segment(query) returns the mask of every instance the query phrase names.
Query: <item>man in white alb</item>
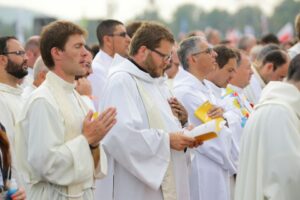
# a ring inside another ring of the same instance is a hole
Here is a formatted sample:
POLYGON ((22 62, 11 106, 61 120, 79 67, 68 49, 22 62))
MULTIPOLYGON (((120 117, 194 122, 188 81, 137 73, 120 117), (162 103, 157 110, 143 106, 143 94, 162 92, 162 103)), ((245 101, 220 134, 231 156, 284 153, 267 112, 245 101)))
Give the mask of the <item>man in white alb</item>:
POLYGON ((35 200, 65 200, 69 199, 84 200, 94 200, 94 194, 93 190, 94 184, 94 179, 101 176, 101 172, 105 173, 105 155, 98 144, 115 123, 116 110, 113 108, 109 108, 101 113, 97 118, 87 107, 82 100, 79 94, 75 90, 75 76, 85 74, 85 58, 87 54, 85 47, 85 31, 78 26, 68 21, 56 21, 44 27, 41 36, 41 54, 45 64, 51 70, 46 74, 46 79, 27 100, 21 113, 18 124, 19 131, 16 136, 17 159, 22 175, 27 183, 31 188, 28 195, 28 199, 35 200))
POLYGON ((16 123, 17 117, 21 110, 23 105, 22 98, 21 99, 22 89, 18 86, 19 81, 27 75, 27 57, 25 53, 24 49, 19 41, 15 37, 9 36, 0 38, 0 87, 0 106, 1 110, 0 115, 0 120, 3 125, 8 133, 8 137, 11 143, 14 144, 14 139, 15 129, 14 127, 16 123))
MULTIPOLYGON (((212 118, 223 117, 231 124, 230 120, 231 116, 226 112, 220 99, 213 92, 204 82, 204 81, 208 74, 215 70, 217 64, 216 59, 217 53, 212 49, 204 38, 197 36, 185 39, 179 44, 178 55, 181 63, 184 69, 181 68, 175 77, 173 90, 176 97, 181 101, 188 112, 189 122, 198 125, 204 123, 194 115, 195 110, 205 102, 208 101, 215 106, 208 112, 208 116, 212 118)), ((236 172, 235 158, 233 158, 233 152, 237 155, 237 151, 232 151, 236 146, 234 143, 231 131, 227 128, 223 128, 218 137, 205 142, 195 150, 195 155, 192 161, 190 178, 191 196, 192 200, 230 200, 230 176, 236 172)))
POLYGON ((108 72, 111 67, 111 63, 116 53, 123 57, 127 57, 128 55, 129 46, 130 42, 130 38, 127 33, 125 27, 123 23, 119 21, 111 19, 102 21, 97 28, 97 36, 99 44, 100 50, 96 55, 92 63, 93 72, 88 78, 92 85, 92 90, 94 101, 95 108, 98 109, 98 105, 99 101, 101 101, 103 93, 103 89, 107 79, 108 72))
POLYGON ((107 85, 104 91, 104 98, 100 103, 100 109, 102 110, 109 106, 117 107, 118 113, 117 123, 108 136, 103 141, 103 145, 105 149, 114 160, 114 200, 185 200, 189 199, 188 170, 184 150, 188 146, 192 147, 196 145, 194 138, 188 137, 183 134, 180 122, 173 114, 168 101, 167 93, 162 86, 165 82, 159 77, 163 74, 163 70, 170 61, 172 48, 174 43, 173 35, 164 27, 160 25, 152 23, 145 23, 136 32, 130 48, 130 58, 121 60, 112 69, 109 76, 107 85))
MULTIPOLYGON (((18 86, 19 81, 27 75, 27 61, 28 59, 26 55, 23 47, 19 41, 13 36, 5 36, 0 38, 0 122, 2 123, 6 130, 10 144, 11 153, 12 157, 12 173, 17 180, 19 185, 23 185, 23 181, 17 174, 17 169, 15 159, 15 134, 16 130, 15 127, 18 116, 22 108, 23 104, 21 95, 23 90, 18 86)), ((20 189, 23 191, 18 192, 19 197, 16 198, 20 199, 25 199, 25 193, 24 189, 20 189)))
POLYGON ((244 90, 246 95, 250 102, 254 104, 258 103, 262 89, 265 87, 268 82, 273 81, 282 81, 286 76, 290 59, 286 52, 282 50, 278 49, 278 46, 273 44, 269 44, 262 49, 258 55, 257 60, 251 64, 253 64, 252 68, 253 74, 251 78, 250 83, 244 90))
POLYGON ((300 55, 297 55, 290 63, 287 77, 287 81, 281 82, 277 81, 271 82, 263 89, 260 101, 256 106, 245 126, 241 142, 241 150, 237 178, 235 200, 298 200, 300 196, 300 177, 299 173, 300 165, 300 150, 299 146, 300 142, 300 55))

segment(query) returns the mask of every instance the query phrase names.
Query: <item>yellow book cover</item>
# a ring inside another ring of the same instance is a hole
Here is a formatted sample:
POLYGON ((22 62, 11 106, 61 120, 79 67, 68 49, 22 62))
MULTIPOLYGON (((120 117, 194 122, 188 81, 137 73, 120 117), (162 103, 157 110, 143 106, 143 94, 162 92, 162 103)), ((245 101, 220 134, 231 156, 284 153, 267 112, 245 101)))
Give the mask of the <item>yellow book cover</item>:
POLYGON ((205 102, 201 105, 198 107, 194 113, 195 116, 204 123, 212 120, 213 119, 209 117, 207 113, 208 113, 208 111, 214 106, 208 101, 205 102))
POLYGON ((208 113, 209 110, 213 108, 213 105, 208 101, 205 102, 195 110, 194 115, 201 121, 205 124, 211 124, 207 122, 215 121, 213 129, 205 133, 200 134, 202 135, 195 136, 195 140, 196 139, 200 141, 204 141, 212 139, 218 136, 217 133, 218 132, 220 131, 225 123, 224 124, 224 119, 220 117, 215 119, 210 118, 207 113, 208 113))

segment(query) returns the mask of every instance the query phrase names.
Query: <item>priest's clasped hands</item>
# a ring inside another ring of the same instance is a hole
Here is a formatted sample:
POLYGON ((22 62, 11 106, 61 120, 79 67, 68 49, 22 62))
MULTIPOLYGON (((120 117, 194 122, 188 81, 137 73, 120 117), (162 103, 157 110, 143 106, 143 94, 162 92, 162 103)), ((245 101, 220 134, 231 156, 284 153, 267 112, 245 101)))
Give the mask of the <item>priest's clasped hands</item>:
POLYGON ((99 143, 109 131, 116 123, 116 117, 117 113, 115 108, 110 107, 102 112, 98 117, 94 118, 93 117, 93 112, 91 111, 88 112, 83 123, 83 134, 86 138, 88 142, 91 146, 97 146, 99 143))

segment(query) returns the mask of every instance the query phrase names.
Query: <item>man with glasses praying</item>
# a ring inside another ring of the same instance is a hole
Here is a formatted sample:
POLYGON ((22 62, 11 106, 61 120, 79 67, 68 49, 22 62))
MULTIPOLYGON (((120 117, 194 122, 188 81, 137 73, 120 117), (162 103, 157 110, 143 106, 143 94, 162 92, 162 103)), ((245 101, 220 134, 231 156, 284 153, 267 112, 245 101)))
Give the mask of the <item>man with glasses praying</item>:
MULTIPOLYGON (((217 66, 216 59, 217 54, 203 37, 195 36, 183 40, 179 45, 178 56, 183 68, 180 68, 175 78, 173 90, 175 95, 187 110, 188 114, 189 122, 197 126, 204 123, 197 118, 194 114, 197 109, 208 100, 213 106, 207 113, 210 118, 214 119, 220 117, 226 119, 227 125, 231 123, 231 119, 227 112, 225 112, 219 99, 215 97, 210 88, 205 85, 204 81, 209 73, 215 70, 217 66)), ((207 141, 196 149, 194 158, 191 163, 190 186, 191 200, 230 200, 230 194, 229 185, 230 175, 236 172, 235 160, 231 159, 236 155, 231 152, 236 153, 231 132, 228 127, 224 127, 217 138, 207 141)))
POLYGON ((24 78, 27 74, 27 62, 28 58, 25 54, 25 50, 19 41, 14 37, 12 36, 0 37, 0 106, 1 110, 0 115, 0 120, 6 128, 9 135, 9 139, 13 147, 14 141, 14 134, 15 132, 14 127, 16 120, 18 114, 19 114, 22 107, 22 102, 21 98, 22 90, 18 84, 22 78, 24 78))
MULTIPOLYGON (((112 63, 115 54, 118 54, 123 57, 128 57, 129 45, 131 40, 126 31, 126 29, 123 23, 119 21, 111 19, 109 19, 101 22, 98 26, 96 32, 99 44, 100 50, 96 55, 92 63, 92 67, 93 73, 88 76, 88 80, 89 80, 92 86, 92 98, 96 111, 98 108, 98 104, 103 98, 103 90, 107 80, 108 73, 112 63)), ((113 176, 113 167, 112 165, 113 161, 108 158, 108 163, 110 167, 108 167, 108 173, 106 177, 100 180, 96 180, 96 199, 112 200, 113 176)))
POLYGON ((193 147, 197 144, 193 138, 185 136, 182 132, 181 124, 173 114, 165 91, 163 85, 165 81, 160 78, 166 66, 170 63, 172 48, 174 44, 174 39, 172 34, 163 26, 153 23, 144 23, 137 31, 132 40, 128 59, 124 59, 114 65, 111 69, 105 89, 103 99, 100 103, 100 111, 113 104, 118 111, 118 121, 115 127, 111 131, 109 137, 103 141, 103 146, 109 156, 113 157, 114 161, 114 200, 189 200, 188 171, 184 150, 187 147, 193 147))

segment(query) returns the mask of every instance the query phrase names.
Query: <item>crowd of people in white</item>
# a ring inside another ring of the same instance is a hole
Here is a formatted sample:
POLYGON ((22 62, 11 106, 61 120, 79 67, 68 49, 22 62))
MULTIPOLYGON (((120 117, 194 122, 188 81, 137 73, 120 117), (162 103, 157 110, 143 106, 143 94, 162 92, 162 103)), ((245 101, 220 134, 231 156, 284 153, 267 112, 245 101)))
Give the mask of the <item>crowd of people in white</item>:
MULTIPOLYGON (((282 47, 276 37, 270 34, 261 41, 257 41, 254 36, 243 36, 237 44, 221 40, 219 31, 213 29, 206 32, 194 31, 177 43, 172 33, 163 25, 153 22, 135 22, 125 26, 121 21, 106 19, 99 24, 96 31, 99 45, 93 50, 85 42, 87 31, 72 22, 61 20, 55 21, 44 27, 40 35, 30 37, 24 46, 13 36, 0 36, 0 199, 29 200, 225 200, 298 200, 300 196, 300 92, 300 42, 291 47, 282 47), (207 124, 212 120, 216 121, 215 138, 199 139, 188 134, 196 127, 207 124), (15 179, 19 185, 17 190, 12 196, 9 192, 15 179), (211 106, 205 111, 201 108, 211 106)), ((300 13, 295 20, 295 28, 300 41, 300 13)))

